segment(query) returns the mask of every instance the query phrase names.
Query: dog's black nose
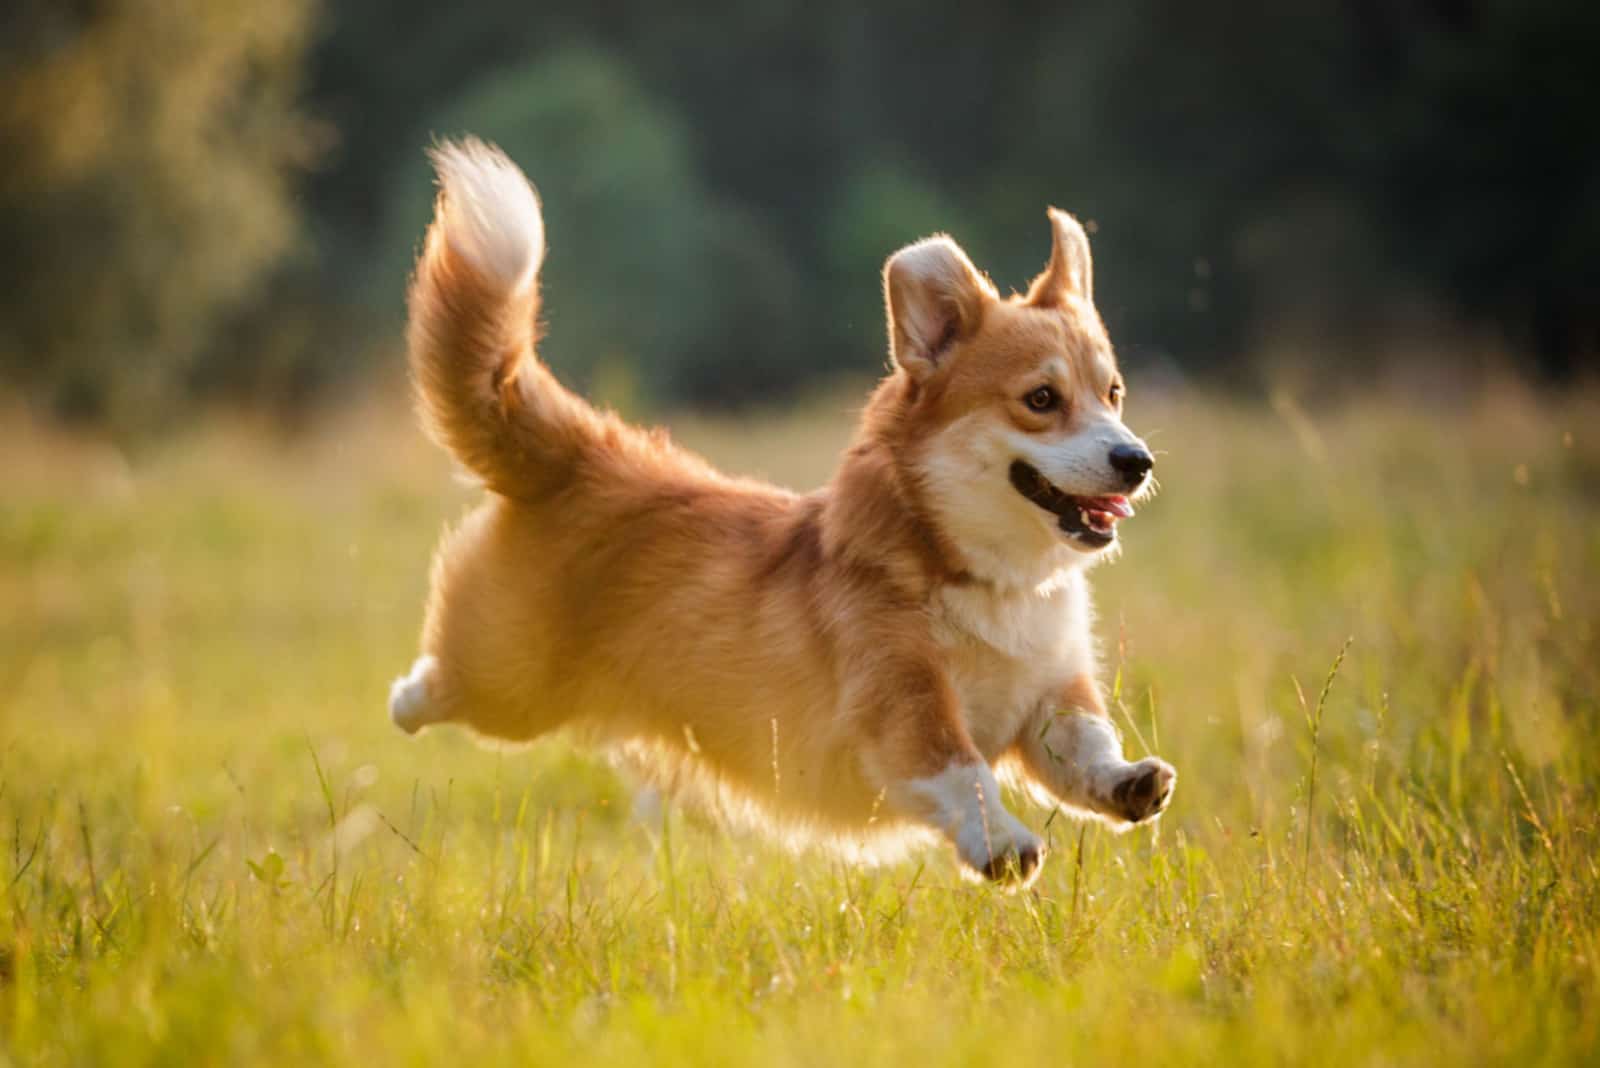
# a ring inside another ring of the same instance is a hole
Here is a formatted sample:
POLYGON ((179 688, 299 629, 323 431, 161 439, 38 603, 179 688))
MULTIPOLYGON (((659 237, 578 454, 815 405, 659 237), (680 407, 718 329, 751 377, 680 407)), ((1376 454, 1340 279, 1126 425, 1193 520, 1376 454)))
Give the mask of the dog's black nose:
POLYGON ((1126 483, 1131 487, 1141 482, 1153 467, 1154 459, 1144 446, 1123 444, 1110 449, 1109 460, 1112 467, 1123 476, 1126 483))

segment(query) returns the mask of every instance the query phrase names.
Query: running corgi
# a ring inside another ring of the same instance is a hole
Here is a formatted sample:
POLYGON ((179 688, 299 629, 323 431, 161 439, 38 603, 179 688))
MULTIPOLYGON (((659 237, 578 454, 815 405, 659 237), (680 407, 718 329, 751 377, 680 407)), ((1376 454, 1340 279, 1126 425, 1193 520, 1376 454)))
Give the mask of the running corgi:
POLYGON ((1053 256, 1025 294, 1004 298, 948 236, 928 237, 893 254, 883 272, 893 370, 877 387, 831 483, 807 495, 724 475, 657 432, 636 429, 566 390, 534 353, 544 226, 535 190, 500 150, 469 139, 433 150, 441 192, 409 295, 409 358, 421 415, 432 436, 484 482, 485 500, 437 549, 420 659, 391 689, 390 716, 405 731, 454 722, 489 738, 521 742, 567 725, 639 753, 665 771, 686 772, 779 833, 874 847, 932 830, 950 841, 964 866, 995 881, 1031 881, 1042 862, 1042 841, 1003 804, 997 765, 1068 807, 1121 828, 1156 818, 1169 803, 1177 775, 1162 759, 1125 760, 1097 682, 1086 571, 1117 544, 1117 526, 1151 484, 1152 453, 1121 421, 1125 386, 1093 301, 1089 241, 1076 219, 1052 209, 1053 256))

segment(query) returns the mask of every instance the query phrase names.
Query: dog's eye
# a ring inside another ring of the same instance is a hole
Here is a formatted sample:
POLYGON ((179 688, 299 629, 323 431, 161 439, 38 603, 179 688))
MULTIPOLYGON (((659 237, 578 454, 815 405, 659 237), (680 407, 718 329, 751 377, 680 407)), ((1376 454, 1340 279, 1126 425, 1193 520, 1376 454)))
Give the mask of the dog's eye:
POLYGON ((1038 387, 1025 396, 1024 401, 1031 410, 1042 413, 1052 411, 1059 407, 1061 397, 1053 387, 1045 385, 1038 387))
POLYGON ((1124 395, 1125 390, 1121 383, 1113 383, 1110 388, 1108 395, 1109 402, 1114 406, 1120 405, 1124 395))

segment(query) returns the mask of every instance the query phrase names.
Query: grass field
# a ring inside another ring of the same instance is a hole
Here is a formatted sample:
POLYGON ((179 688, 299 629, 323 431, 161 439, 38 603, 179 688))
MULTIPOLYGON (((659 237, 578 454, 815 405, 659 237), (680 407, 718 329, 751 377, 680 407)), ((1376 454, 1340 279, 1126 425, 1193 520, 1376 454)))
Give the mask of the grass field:
MULTIPOLYGON (((1107 663, 1130 752, 1159 751, 1181 771, 1175 804, 1158 827, 1119 837, 1017 801, 1053 851, 1034 891, 1010 895, 960 879, 947 852, 869 871, 731 836, 677 811, 647 823, 632 817, 630 792, 601 759, 552 740, 525 751, 492 752, 446 730, 405 738, 383 712, 388 680, 411 663, 434 536, 473 499, 397 404, 376 403, 287 441, 220 423, 186 432, 137 461, 9 419, 0 439, 0 1060, 23 1064, 441 1063, 912 1064, 1565 1064, 1600 1061, 1600 840, 1600 396, 1553 397, 1506 388, 1458 410, 1394 396, 1326 412, 1185 395, 1133 402, 1129 418, 1159 449, 1163 491, 1125 530, 1126 556, 1096 577, 1107 663)), ((848 402, 743 424, 683 420, 675 434, 729 467, 804 486, 821 482, 849 428, 848 402)))

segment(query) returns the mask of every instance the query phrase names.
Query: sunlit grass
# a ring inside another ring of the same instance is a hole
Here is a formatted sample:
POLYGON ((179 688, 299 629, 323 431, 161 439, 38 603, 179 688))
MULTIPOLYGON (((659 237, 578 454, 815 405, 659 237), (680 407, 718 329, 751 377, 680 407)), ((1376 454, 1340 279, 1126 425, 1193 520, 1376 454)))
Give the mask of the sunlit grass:
MULTIPOLYGON (((429 551, 440 526, 473 500, 397 406, 375 405, 286 443, 218 423, 135 460, 11 423, 0 524, 0 1052, 20 1063, 572 1061, 776 1064, 1454 1062, 1574 1063, 1600 1051, 1595 797, 1600 759, 1600 398, 1532 397, 1507 389, 1462 412, 1381 398, 1337 413, 1182 395, 1134 406, 1129 416, 1159 449, 1163 491, 1127 528, 1125 558, 1097 575, 1105 656, 1130 750, 1156 749, 1181 770, 1176 803, 1159 827, 1119 838, 1034 808, 1025 817, 1048 832, 1053 853, 1034 892, 1010 896, 961 880, 944 852, 876 871, 781 852, 683 816, 636 820, 629 790, 600 759, 557 742, 499 754, 446 731, 406 739, 384 717, 385 685, 413 656, 429 551)), ((853 397, 780 418, 679 422, 676 435, 732 469, 815 485, 848 433, 853 397)))

